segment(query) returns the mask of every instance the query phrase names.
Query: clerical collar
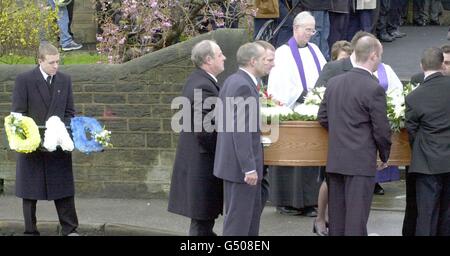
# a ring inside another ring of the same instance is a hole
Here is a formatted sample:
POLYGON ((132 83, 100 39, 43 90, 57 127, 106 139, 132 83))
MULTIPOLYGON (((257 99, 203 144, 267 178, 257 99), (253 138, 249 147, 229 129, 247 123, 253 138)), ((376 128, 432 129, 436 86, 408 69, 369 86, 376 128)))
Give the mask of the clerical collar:
POLYGON ((255 87, 258 83, 256 77, 252 74, 243 68, 241 67, 238 69, 240 69, 248 74, 251 78, 254 83, 255 87))
MULTIPOLYGON (((41 66, 39 66, 40 71, 43 76, 45 82, 46 80, 47 82, 47 78, 49 75, 44 71, 43 70, 41 66)), ((51 76, 51 80, 53 80, 53 76, 51 76)))
POLYGON ((306 48, 308 45, 308 43, 304 44, 306 45, 301 46, 298 44, 297 43, 298 48, 306 48))

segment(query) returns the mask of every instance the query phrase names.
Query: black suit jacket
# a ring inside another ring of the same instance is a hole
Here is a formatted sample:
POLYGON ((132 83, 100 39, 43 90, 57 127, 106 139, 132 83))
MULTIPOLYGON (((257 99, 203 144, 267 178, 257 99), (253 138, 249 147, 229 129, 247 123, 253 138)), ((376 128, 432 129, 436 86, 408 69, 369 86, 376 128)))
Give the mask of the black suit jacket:
POLYGON ((344 73, 351 70, 353 66, 349 57, 347 58, 341 59, 339 60, 326 63, 321 72, 320 73, 319 77, 316 82, 315 87, 319 87, 328 85, 327 84, 329 79, 336 76, 344 73))
MULTIPOLYGON (((208 132, 204 129, 196 132, 194 129, 194 116, 202 118, 196 121, 201 125, 204 119, 208 114, 213 113, 213 109, 202 108, 202 105, 208 97, 217 97, 219 93, 219 88, 214 79, 202 69, 196 69, 189 77, 183 89, 182 96, 187 98, 190 102, 190 109, 191 119, 187 126, 190 130, 180 132, 172 176, 169 198, 168 211, 192 218, 203 220, 208 220, 216 218, 222 212, 223 198, 223 192, 222 181, 214 176, 213 173, 216 139, 216 131, 208 132), (194 102, 194 90, 201 91, 201 96, 194 102), (197 115, 194 115, 194 108, 203 111, 197 115)), ((210 98, 215 103, 215 98, 210 98)))
POLYGON ((261 133, 258 126, 259 120, 259 95, 256 89, 256 86, 249 75, 242 70, 238 70, 236 73, 227 78, 219 94, 219 98, 223 103, 222 114, 225 118, 218 121, 219 130, 223 126, 224 132, 218 132, 214 168, 214 175, 220 178, 231 182, 244 183, 245 173, 253 170, 257 170, 258 179, 261 180, 263 176, 263 150, 260 137, 261 133), (245 110, 237 108, 230 104, 230 99, 236 99, 239 103, 240 99, 253 103, 253 108, 250 112, 247 106, 245 110), (234 132, 226 129, 234 121, 234 132), (238 131, 239 126, 245 123, 245 130, 238 131), (253 130, 249 129, 252 122, 253 130), (231 110, 227 112, 227 107, 231 110), (242 118, 241 122, 238 118, 242 118))
POLYGON ((424 80, 424 73, 422 72, 418 73, 417 73, 412 76, 410 80, 412 82, 410 83, 417 84, 422 84, 424 80))
MULTIPOLYGON (((53 152, 45 152, 37 151, 27 154, 18 153, 16 169, 16 195, 21 198, 43 200, 51 200, 58 199, 74 195, 74 186, 72 168, 72 161, 70 153, 59 150, 53 152)), ((50 116, 58 116, 66 125, 70 125, 70 119, 74 116, 75 112, 73 98, 71 78, 66 74, 59 72, 53 77, 52 86, 52 96, 39 68, 39 67, 29 71, 18 75, 15 82, 12 99, 12 111, 20 113, 32 118, 37 125, 44 125, 50 116)))
POLYGON ((446 77, 439 72, 428 76, 421 85, 406 97, 405 126, 408 132, 412 149, 412 158, 409 172, 427 174, 434 175, 432 174, 450 173, 450 106, 449 102, 450 96, 450 77, 446 77))
POLYGON ((354 68, 350 71, 330 79, 322 102, 319 109, 318 118, 320 124, 328 130, 329 138, 327 165, 327 172, 349 175, 375 176, 376 170, 377 151, 378 149, 381 161, 386 162, 389 158, 391 142, 391 132, 389 123, 386 114, 386 95, 383 88, 379 85, 377 80, 368 72, 362 69, 354 68))

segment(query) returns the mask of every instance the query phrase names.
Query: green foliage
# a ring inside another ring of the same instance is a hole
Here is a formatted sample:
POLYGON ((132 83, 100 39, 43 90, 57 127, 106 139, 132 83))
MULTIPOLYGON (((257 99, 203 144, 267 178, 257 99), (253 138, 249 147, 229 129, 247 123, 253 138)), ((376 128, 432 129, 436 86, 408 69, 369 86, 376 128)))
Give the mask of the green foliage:
MULTIPOLYGON (((85 53, 81 53, 77 52, 78 53, 61 53, 61 65, 88 64, 95 64, 100 62, 104 62, 106 61, 104 56, 96 54, 85 53)), ((36 57, 27 56, 23 56, 11 54, 4 56, 0 57, 0 64, 37 64, 36 57)))
POLYGON ((315 121, 317 120, 317 116, 303 115, 296 112, 293 112, 293 113, 286 115, 280 115, 280 121, 315 121))
POLYGON ((0 56, 10 56, 11 54, 26 55, 30 56, 35 55, 36 51, 41 40, 45 38, 48 41, 55 42, 57 37, 58 27, 56 21, 57 15, 56 11, 52 11, 51 8, 45 5, 46 1, 39 1, 41 0, 32 1, 0 0, 0 56))
POLYGON ((70 53, 66 54, 62 53, 61 55, 62 63, 63 65, 84 64, 91 64, 102 63, 106 62, 106 57, 98 54, 96 52, 95 54, 89 53, 81 53, 77 52, 75 53, 70 53))

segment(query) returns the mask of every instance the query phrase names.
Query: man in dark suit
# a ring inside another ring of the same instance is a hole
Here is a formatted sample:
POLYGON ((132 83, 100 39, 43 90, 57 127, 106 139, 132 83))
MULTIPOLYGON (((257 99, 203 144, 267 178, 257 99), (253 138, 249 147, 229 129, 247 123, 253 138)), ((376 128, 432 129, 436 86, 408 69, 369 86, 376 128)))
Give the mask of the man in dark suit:
POLYGON ((172 176, 169 198, 168 211, 191 218, 189 236, 207 236, 216 235, 213 231, 215 220, 222 212, 223 204, 223 190, 222 181, 213 175, 214 159, 217 133, 212 129, 214 124, 208 127, 204 126, 203 119, 214 110, 214 105, 209 108, 203 107, 207 98, 215 104, 215 100, 219 93, 216 76, 224 71, 224 62, 225 58, 220 48, 213 40, 203 40, 195 45, 192 50, 191 58, 196 68, 189 77, 184 87, 182 96, 190 101, 189 109, 181 109, 192 118, 182 119, 191 121, 187 126, 188 130, 182 130, 180 134, 172 176))
POLYGON ((214 175, 224 181, 224 187, 225 219, 224 217, 223 236, 229 236, 239 235, 244 236, 258 236, 261 211, 261 180, 263 176, 263 150, 261 142, 261 134, 259 126, 259 97, 257 89, 257 79, 265 74, 265 49, 257 43, 247 43, 239 48, 237 54, 237 62, 240 68, 237 72, 227 78, 219 94, 219 98, 223 105, 217 112, 218 130, 214 170, 214 175))
MULTIPOLYGON (((25 234, 34 235, 39 235, 36 224, 36 206, 37 200, 54 200, 62 230, 62 235, 76 235, 78 224, 74 201, 74 184, 71 153, 59 150, 52 152, 37 151, 27 154, 18 153, 16 169, 16 196, 23 199, 23 210, 25 225, 25 234)), ((70 119, 75 115, 71 78, 67 75, 58 71, 59 61, 59 53, 56 47, 47 43, 42 43, 39 48, 39 66, 32 70, 18 75, 16 80, 12 98, 12 112, 21 114, 30 117, 39 125, 44 125, 50 116, 58 116, 66 125, 70 125, 70 119)))
MULTIPOLYGON (((259 40, 254 43, 256 43, 262 46, 265 50, 264 64, 265 66, 264 77, 265 75, 266 79, 269 74, 271 69, 275 66, 275 47, 271 44, 265 41, 259 40)), ((268 179, 268 166, 264 164, 263 173, 263 177, 261 183, 261 212, 263 211, 269 197, 269 187, 270 185, 268 179)), ((258 89, 260 89, 259 85, 260 86, 264 86, 264 82, 262 81, 265 79, 260 79, 258 86, 258 89)))
MULTIPOLYGON (((442 71, 443 74, 447 76, 450 76, 450 46, 449 44, 445 44, 440 47, 443 52, 444 60, 444 65, 445 69, 443 70, 442 71)), ((418 85, 422 83, 424 80, 424 73, 422 72, 420 72, 415 74, 410 78, 411 83, 418 85)))
POLYGON ((327 169, 329 189, 329 235, 335 236, 346 235, 367 235, 367 223, 370 211, 377 167, 377 149, 382 163, 378 168, 385 167, 389 157, 391 142, 390 138, 391 134, 390 127, 386 114, 386 95, 384 90, 373 75, 381 61, 382 45, 378 40, 372 37, 367 36, 359 39, 355 46, 356 64, 353 69, 328 81, 324 97, 319 109, 318 118, 321 125, 328 130, 329 138, 327 169))
MULTIPOLYGON (((406 199, 405 214, 403 223, 402 232, 403 236, 414 236, 416 231, 417 210, 416 195, 416 181, 415 183, 416 173, 409 173, 409 166, 406 169, 406 199)), ((445 69, 441 71, 445 76, 450 76, 450 45, 444 45, 440 47, 443 52, 444 64, 445 69)), ((421 72, 414 75, 410 78, 411 83, 418 85, 422 84, 424 80, 424 72, 421 72)))
POLYGON ((450 142, 450 106, 448 102, 450 95, 450 78, 441 73, 445 70, 443 52, 440 48, 433 47, 425 50, 422 55, 421 66, 424 72, 424 82, 406 97, 405 102, 406 107, 405 114, 405 126, 408 132, 412 152, 411 163, 409 172, 415 174, 416 188, 417 219, 415 235, 420 236, 450 235, 450 150, 448 146, 450 142))

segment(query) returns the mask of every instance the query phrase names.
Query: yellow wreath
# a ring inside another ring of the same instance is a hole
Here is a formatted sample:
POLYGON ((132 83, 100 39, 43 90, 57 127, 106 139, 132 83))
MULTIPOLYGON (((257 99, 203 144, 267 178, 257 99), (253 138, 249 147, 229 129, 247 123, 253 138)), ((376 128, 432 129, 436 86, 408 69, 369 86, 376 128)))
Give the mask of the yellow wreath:
POLYGON ((5 119, 4 125, 6 132, 10 148, 20 153, 30 153, 35 151, 39 147, 41 140, 38 128, 36 124, 32 118, 24 116, 17 117, 12 115, 8 115, 5 119))

